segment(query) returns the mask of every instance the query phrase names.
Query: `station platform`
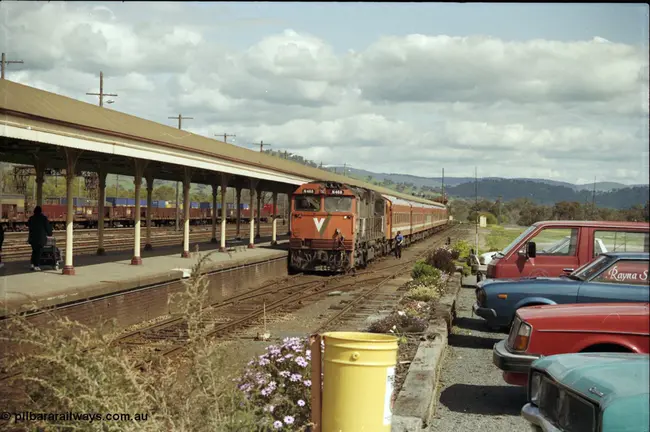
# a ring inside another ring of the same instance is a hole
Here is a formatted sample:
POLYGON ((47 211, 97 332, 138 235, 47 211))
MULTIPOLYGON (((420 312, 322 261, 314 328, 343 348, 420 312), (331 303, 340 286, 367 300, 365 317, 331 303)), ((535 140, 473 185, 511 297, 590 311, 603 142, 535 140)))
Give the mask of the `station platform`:
MULTIPOLYGON (((248 249, 248 239, 227 241, 228 252, 218 252, 218 244, 208 242, 192 242, 190 250, 191 258, 181 258, 182 245, 161 247, 148 251, 142 250, 143 265, 131 265, 132 251, 109 252, 104 256, 87 255, 75 256, 74 263, 76 274, 72 277, 44 266, 41 272, 34 272, 29 269, 29 261, 9 262, 0 271, 0 317, 13 313, 32 309, 73 304, 115 294, 134 291, 138 289, 180 280, 189 276, 192 268, 202 256, 212 253, 202 269, 205 273, 228 269, 235 269, 275 260, 284 260, 286 264, 288 236, 278 236, 278 245, 271 246, 271 236, 256 239, 256 248, 248 249)), ((232 282, 236 284, 244 283, 232 274, 232 282)))

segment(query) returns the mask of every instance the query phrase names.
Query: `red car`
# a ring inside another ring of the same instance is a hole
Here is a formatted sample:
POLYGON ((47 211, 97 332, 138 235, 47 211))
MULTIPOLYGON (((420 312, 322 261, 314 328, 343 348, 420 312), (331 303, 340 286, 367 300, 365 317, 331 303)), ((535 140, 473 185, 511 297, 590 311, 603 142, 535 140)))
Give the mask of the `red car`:
POLYGON ((531 363, 539 357, 558 354, 588 352, 617 352, 650 353, 650 316, 649 303, 597 303, 593 304, 572 304, 523 307, 517 311, 508 338, 496 343, 493 349, 493 363, 503 371, 504 380, 510 384, 523 386, 527 385, 528 371, 531 363))

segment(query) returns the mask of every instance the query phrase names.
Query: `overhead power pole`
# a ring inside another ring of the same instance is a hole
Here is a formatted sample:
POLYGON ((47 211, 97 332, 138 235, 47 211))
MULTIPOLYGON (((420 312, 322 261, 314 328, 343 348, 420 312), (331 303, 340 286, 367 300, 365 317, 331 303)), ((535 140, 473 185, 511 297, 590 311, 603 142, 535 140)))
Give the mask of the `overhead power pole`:
POLYGON ((6 65, 9 64, 21 64, 25 63, 21 60, 7 60, 6 58, 6 54, 2 52, 1 59, 1 79, 5 79, 5 73, 6 65))
POLYGON ((441 181, 442 185, 442 201, 444 205, 445 200, 444 187, 445 183, 444 182, 444 168, 442 168, 442 177, 441 181))
POLYGON ((262 140, 261 140, 259 145, 260 147, 260 152, 263 152, 264 147, 267 146, 271 146, 271 144, 264 144, 262 140))
POLYGON ((229 134, 225 133, 222 135, 214 135, 219 137, 223 136, 223 142, 226 143, 227 143, 227 138, 230 137, 236 137, 236 135, 234 134, 229 134))
POLYGON ((591 212, 591 216, 592 220, 595 220, 596 213, 595 208, 596 185, 596 177, 594 177, 593 189, 592 196, 591 212))
MULTIPOLYGON (((88 95, 94 95, 99 96, 99 106, 103 108, 103 97, 106 96, 116 97, 119 95, 115 94, 111 94, 105 93, 103 91, 103 72, 100 71, 100 88, 99 93, 85 93, 88 95)), ((113 103, 110 100, 109 103, 113 103)))
MULTIPOLYGON (((176 195, 175 206, 176 210, 175 227, 175 231, 178 231, 180 222, 179 215, 180 214, 179 209, 179 180, 176 183, 176 195)), ((178 119, 178 130, 182 129, 182 119, 194 119, 191 117, 183 117, 181 113, 177 116, 167 118, 172 119, 178 119)))
POLYGON ((478 207, 478 186, 477 167, 475 167, 475 198, 476 218, 476 222, 475 228, 476 232, 475 237, 476 254, 478 257, 479 253, 479 227, 480 213, 478 207))

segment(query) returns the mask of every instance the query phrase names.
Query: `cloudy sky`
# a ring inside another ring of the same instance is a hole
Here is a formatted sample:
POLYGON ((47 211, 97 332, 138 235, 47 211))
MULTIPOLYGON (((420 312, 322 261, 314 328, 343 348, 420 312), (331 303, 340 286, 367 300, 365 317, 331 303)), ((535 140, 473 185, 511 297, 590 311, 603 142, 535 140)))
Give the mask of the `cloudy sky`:
POLYGON ((10 59, 24 59, 25 65, 9 65, 7 79, 97 104, 97 98, 84 93, 98 91, 100 69, 105 73, 105 91, 119 94, 110 108, 175 126, 167 117, 179 114, 195 118, 184 122, 184 128, 201 135, 236 134, 235 144, 250 147, 260 140, 324 164, 346 164, 371 171, 437 176, 444 166, 446 176, 473 176, 475 164, 480 176, 537 177, 580 183, 594 180, 648 183, 648 6, 640 4, 546 5, 541 4, 239 3, 58 3, 0 2, 0 46, 10 59))

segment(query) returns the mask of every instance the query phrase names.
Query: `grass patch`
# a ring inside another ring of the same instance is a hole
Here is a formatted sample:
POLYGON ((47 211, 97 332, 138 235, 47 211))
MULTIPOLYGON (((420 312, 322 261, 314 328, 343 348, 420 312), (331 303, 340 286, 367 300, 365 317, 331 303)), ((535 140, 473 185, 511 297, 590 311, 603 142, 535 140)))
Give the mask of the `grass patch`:
POLYGON ((489 251, 501 251, 507 246, 518 236, 525 230, 523 229, 505 229, 501 226, 496 225, 490 227, 490 233, 487 235, 486 240, 487 247, 489 251))

